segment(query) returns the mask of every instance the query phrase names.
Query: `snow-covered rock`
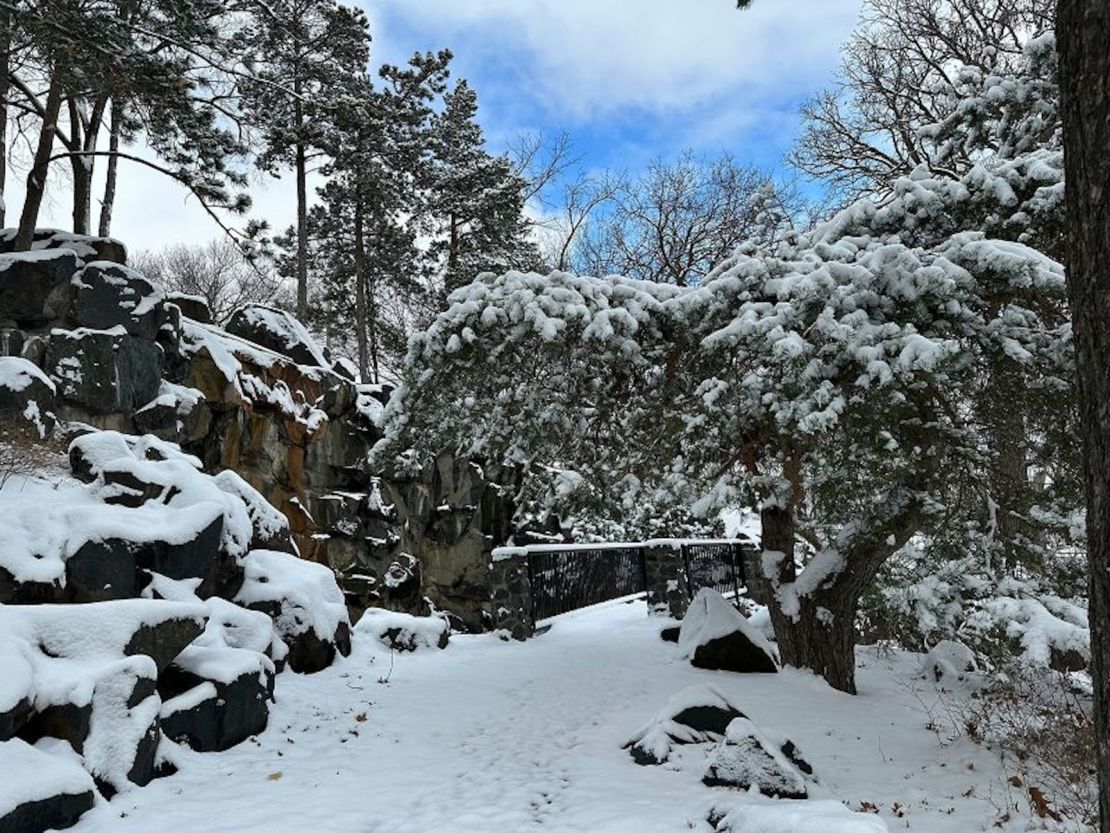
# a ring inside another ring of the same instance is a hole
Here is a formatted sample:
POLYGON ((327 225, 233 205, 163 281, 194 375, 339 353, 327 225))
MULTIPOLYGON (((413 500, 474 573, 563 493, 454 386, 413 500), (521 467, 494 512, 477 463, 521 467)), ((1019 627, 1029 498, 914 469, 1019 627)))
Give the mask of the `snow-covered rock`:
POLYGON ((678 641, 681 652, 696 667, 714 670, 773 673, 778 670, 777 656, 773 647, 759 630, 753 626, 718 592, 710 588, 702 588, 693 599, 682 623, 678 641))
POLYGON ((385 646, 398 651, 413 651, 423 648, 445 648, 449 641, 449 625, 444 619, 436 616, 420 617, 378 608, 370 608, 364 612, 354 628, 355 635, 373 638, 385 646))
POLYGON ((20 417, 42 438, 47 437, 53 430, 55 424, 54 409, 55 385, 34 363, 23 358, 0 356, 0 415, 12 415, 20 417))
POLYGON ((25 252, 17 254, 0 254, 0 318, 14 321, 17 325, 33 327, 42 325, 51 319, 59 317, 59 308, 63 305, 69 282, 77 269, 77 258, 72 250, 57 249, 52 251, 25 252))
POLYGON ((25 738, 54 738, 67 741, 81 756, 82 764, 105 796, 149 781, 155 776, 161 702, 156 690, 158 676, 204 628, 207 613, 202 605, 136 599, 84 605, 0 606, 0 652, 11 671, 0 683, 0 704, 28 702, 30 707, 11 728, 25 738))
POLYGON ((960 642, 952 640, 942 640, 930 649, 923 662, 923 672, 936 682, 963 682, 968 676, 979 670, 974 652, 967 646, 960 642))
POLYGON ((757 803, 745 798, 727 806, 717 806, 712 817, 716 833, 889 833, 886 823, 876 815, 853 812, 839 802, 829 800, 799 803, 779 801, 757 803))
POLYGON ((283 355, 302 365, 331 368, 331 362, 324 351, 300 321, 284 311, 258 304, 250 304, 235 311, 227 325, 227 332, 246 339, 283 355))
POLYGON ((273 619, 278 633, 289 649, 287 660, 293 671, 311 673, 330 666, 337 652, 345 656, 350 653, 350 621, 342 593, 331 570, 325 566, 306 561, 287 553, 254 549, 244 560, 245 580, 234 601, 240 605, 267 613, 273 619))
POLYGON ((742 712, 717 689, 707 684, 687 688, 670 697, 664 707, 625 744, 634 760, 640 765, 653 765, 663 763, 670 758, 674 745, 718 742, 722 739, 733 720, 744 717, 742 712))
POLYGON ((182 651, 159 681, 159 691, 165 699, 160 713, 162 728, 167 737, 185 743, 197 751, 222 751, 262 731, 267 725, 276 669, 272 656, 283 659, 286 647, 276 638, 272 621, 263 613, 242 608, 224 600, 213 598, 204 603, 209 616, 205 632, 182 651))
POLYGON ((44 740, 33 746, 19 739, 0 742, 0 771, 4 774, 0 781, 0 833, 33 833, 72 826, 80 816, 94 805, 94 781, 83 768, 76 753, 65 744, 44 740))
POLYGON ((741 717, 734 720, 728 726, 724 740, 718 747, 702 780, 707 786, 724 786, 747 790, 754 788, 768 797, 799 799, 808 798, 807 781, 812 779, 812 768, 800 755, 791 741, 762 732, 750 720, 741 717))
POLYGON ((167 316, 165 291, 137 272, 124 266, 104 261, 86 264, 72 279, 72 300, 69 315, 76 326, 97 330, 105 330, 120 326, 130 335, 149 341, 154 341, 167 316))

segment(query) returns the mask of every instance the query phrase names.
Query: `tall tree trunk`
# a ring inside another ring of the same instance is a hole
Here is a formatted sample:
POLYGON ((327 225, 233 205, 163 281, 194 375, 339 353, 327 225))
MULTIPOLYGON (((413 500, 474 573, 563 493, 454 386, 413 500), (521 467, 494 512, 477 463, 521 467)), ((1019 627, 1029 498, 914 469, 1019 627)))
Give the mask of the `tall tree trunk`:
POLYGON ((72 202, 72 229, 75 234, 88 235, 92 185, 92 159, 81 156, 79 152, 85 147, 79 103, 76 98, 71 97, 66 100, 69 113, 72 154, 69 158, 73 183, 72 202))
POLYGON ((356 332, 360 378, 363 383, 371 380, 367 330, 369 324, 367 310, 367 270, 364 231, 364 210, 361 201, 357 201, 354 209, 355 265, 356 291, 356 332))
MULTIPOLYGON (((308 287, 307 264, 307 151, 303 139, 298 138, 295 149, 295 171, 297 198, 297 252, 296 256, 297 300, 296 310, 298 318, 304 318, 307 311, 308 287)), ((299 72, 294 76, 294 118, 298 135, 304 128, 304 116, 300 98, 302 87, 299 72)))
POLYGON ((122 119, 119 113, 119 105, 114 100, 111 105, 109 132, 109 151, 111 155, 108 157, 103 199, 101 204, 98 228, 98 234, 103 237, 110 236, 113 211, 116 194, 118 173, 118 159, 116 155, 119 150, 122 119))
POLYGON ((87 235, 91 233, 92 191, 95 166, 95 155, 108 97, 101 93, 93 102, 86 119, 82 119, 81 103, 72 98, 69 99, 72 151, 71 162, 74 186, 73 195, 73 231, 78 234, 87 235), (89 155, 80 155, 82 150, 89 155), (80 126, 84 123, 83 134, 80 126))
POLYGON ((12 12, 4 9, 0 14, 0 227, 6 226, 6 203, 5 198, 7 171, 7 133, 8 111, 7 103, 10 86, 9 74, 11 66, 12 12))
POLYGON ((834 688, 852 694, 856 694, 855 673, 855 616, 860 594, 854 593, 838 578, 833 585, 812 596, 797 598, 798 610, 784 610, 781 598, 776 597, 775 590, 794 581, 796 576, 793 509, 770 505, 761 511, 763 561, 765 570, 772 569, 775 575, 768 576, 773 588, 769 608, 781 660, 786 665, 808 669, 820 675, 834 688))
POLYGON ((1056 25, 1060 63, 1068 222, 1066 267, 1077 358, 1087 497, 1087 527, 1090 585, 1090 618, 1101 825, 1102 833, 1110 833, 1110 327, 1106 326, 1110 318, 1110 48, 1110 5, 1104 0, 1059 0, 1056 25))
POLYGON ((1024 379, 1017 362, 1006 356, 993 356, 979 412, 989 438, 991 458, 987 473, 991 499, 994 543, 1002 557, 1002 567, 1011 572, 1021 563, 1028 560, 1029 550, 1021 546, 1021 538, 1035 536, 1036 532, 1025 522, 1031 501, 1030 486, 1026 462, 1027 436, 1023 393, 1024 379))
POLYGON ((25 198, 14 248, 15 251, 29 251, 33 241, 34 233, 45 190, 50 161, 63 97, 60 79, 56 74, 52 79, 47 95, 42 123, 32 167, 27 177, 25 198))

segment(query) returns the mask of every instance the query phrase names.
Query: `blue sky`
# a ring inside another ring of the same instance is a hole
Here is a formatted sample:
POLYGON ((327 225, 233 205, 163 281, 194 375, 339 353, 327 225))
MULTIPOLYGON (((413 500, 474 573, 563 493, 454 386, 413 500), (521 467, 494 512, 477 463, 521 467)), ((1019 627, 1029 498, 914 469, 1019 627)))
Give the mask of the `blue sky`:
POLYGON ((376 36, 376 58, 396 63, 415 50, 448 47, 456 53, 456 72, 471 80, 480 97, 483 124, 494 147, 524 131, 568 132, 590 166, 636 169, 657 155, 672 156, 687 147, 710 154, 729 149, 743 162, 777 168, 798 131, 799 104, 829 84, 839 60, 838 51, 860 13, 857 0, 764 0, 747 12, 739 13, 728 0, 365 0, 376 36))
MULTIPOLYGON (((635 171, 656 156, 673 157, 686 147, 711 155, 727 149, 740 161, 785 173, 781 160, 799 132, 799 104, 831 83, 839 60, 839 49, 858 19, 860 0, 759 0, 750 11, 738 12, 731 0, 360 0, 372 20, 375 61, 401 63, 416 50, 452 49, 456 75, 468 78, 479 94, 481 120, 492 148, 499 150, 520 133, 571 134, 586 167, 635 171)), ((153 249, 172 242, 202 242, 220 233, 204 212, 175 185, 138 166, 122 167, 114 234, 134 246, 153 249)), ((294 215, 293 185, 287 178, 260 180, 252 189, 255 216, 268 218, 275 227, 287 227, 294 215)), ((55 173, 41 223, 65 227, 70 223, 66 185, 55 173)), ((17 180, 8 201, 15 206, 21 201, 17 180)))

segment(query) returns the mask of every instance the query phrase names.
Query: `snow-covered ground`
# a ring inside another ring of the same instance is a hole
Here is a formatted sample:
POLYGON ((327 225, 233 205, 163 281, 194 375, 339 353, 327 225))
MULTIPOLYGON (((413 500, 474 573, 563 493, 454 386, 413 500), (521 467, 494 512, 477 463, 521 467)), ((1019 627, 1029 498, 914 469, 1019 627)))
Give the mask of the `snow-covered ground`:
MULTIPOLYGON (((660 620, 647 617, 642 602, 603 605, 558 618, 549 632, 526 643, 505 643, 492 636, 454 637, 447 649, 393 655, 369 638, 357 639, 353 655, 314 677, 283 674, 267 732, 227 753, 180 752, 180 773, 99 803, 73 830, 154 833, 265 831, 269 833, 458 833, 504 831, 669 833, 709 829, 704 820, 713 808, 775 801, 700 784, 707 750, 687 747, 683 768, 637 766, 621 745, 678 690, 709 681, 760 726, 792 737, 823 782, 814 798, 878 807, 890 830, 947 833, 990 830, 1008 803, 1013 819, 1003 830, 1027 830, 1028 812, 1007 799, 1004 768, 994 754, 963 739, 944 745, 926 725, 938 696, 933 684, 919 676, 920 656, 860 650, 859 697, 838 694, 812 675, 793 671, 768 676, 701 671, 680 660, 677 647, 659 639, 660 620)), ((783 827, 763 820, 738 832, 855 830, 819 824, 783 827)))

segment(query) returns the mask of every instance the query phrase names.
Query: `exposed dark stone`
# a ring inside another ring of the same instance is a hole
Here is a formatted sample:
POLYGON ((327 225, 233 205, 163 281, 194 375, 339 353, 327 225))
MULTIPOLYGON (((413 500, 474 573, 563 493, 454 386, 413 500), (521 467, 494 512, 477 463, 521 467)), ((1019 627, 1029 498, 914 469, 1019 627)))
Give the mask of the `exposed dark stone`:
POLYGON ((137 596, 137 579, 134 543, 118 539, 108 539, 101 541, 86 541, 66 562, 66 594, 70 601, 82 603, 130 598, 137 596))
POLYGON ((7 711, 0 711, 0 741, 5 741, 17 736, 22 728, 27 724, 32 716, 32 705, 29 699, 23 698, 7 711))
POLYGON ((72 251, 58 251, 50 254, 34 253, 29 257, 14 255, 0 256, 0 307, 5 317, 24 327, 38 327, 59 316, 55 314, 59 298, 66 294, 69 282, 77 270, 77 259, 72 251))
MULTIPOLYGON (((226 325, 227 332, 251 341, 277 353, 288 357, 298 364, 309 366, 320 366, 320 349, 315 345, 307 342, 294 340, 291 335, 299 323, 286 312, 259 304, 251 304, 236 310, 226 325), (278 332, 277 325, 285 328, 285 332, 278 332)), ((330 368, 330 362, 325 366, 330 368)))
POLYGON ((744 616, 739 612, 715 590, 703 587, 694 598, 682 623, 679 639, 680 644, 689 654, 691 664, 698 668, 746 673, 775 673, 778 669, 776 661, 766 646, 766 642, 744 616))
POLYGON ((682 710, 672 718, 675 722, 689 727, 700 732, 706 732, 723 735, 726 731, 729 724, 736 718, 744 717, 744 715, 730 706, 701 705, 682 710))
MULTIPOLYGON (((163 714, 161 725, 166 736, 173 740, 185 743, 196 751, 223 751, 266 729, 269 711, 268 704, 271 693, 272 677, 267 681, 260 680, 259 674, 252 671, 240 676, 230 683, 211 681, 212 693, 191 707, 163 714)), ((193 674, 187 677, 197 680, 193 674)), ((195 685, 204 685, 204 680, 195 685)))
POLYGON ((660 636, 663 641, 677 643, 679 638, 681 627, 680 625, 676 625, 663 628, 660 632, 660 636))
POLYGON ((57 602, 62 600, 63 588, 58 584, 50 582, 17 582, 12 574, 4 568, 0 566, 0 604, 44 604, 57 602))
POLYGON ((73 279, 73 299, 69 316, 77 326, 100 330, 121 326, 130 334, 147 341, 154 341, 166 312, 163 292, 144 277, 126 267, 105 262, 96 262, 84 267, 73 279))
POLYGON ((50 436, 55 424, 54 412, 54 393, 41 371, 29 361, 20 357, 0 356, 0 367, 7 371, 2 375, 13 380, 10 385, 0 384, 0 415, 14 417, 37 437, 50 436))
POLYGON ((94 793, 90 790, 86 792, 74 794, 65 793, 21 804, 0 818, 0 833, 39 833, 50 830, 59 830, 72 827, 85 812, 92 809, 95 800, 94 793))
POLYGON ((47 371, 57 387, 58 397, 97 415, 120 413, 130 414, 156 397, 162 381, 162 351, 155 345, 118 332, 78 331, 56 331, 51 335, 46 358, 47 371))
POLYGON ((139 628, 131 638, 124 650, 127 656, 142 654, 151 657, 155 662, 160 674, 165 671, 179 654, 204 631, 205 621, 200 617, 176 617, 162 620, 153 625, 145 624, 139 628))
POLYGON ((167 295, 167 300, 178 307, 182 315, 199 323, 206 324, 212 324, 212 315, 207 301, 204 297, 172 292, 167 295))

